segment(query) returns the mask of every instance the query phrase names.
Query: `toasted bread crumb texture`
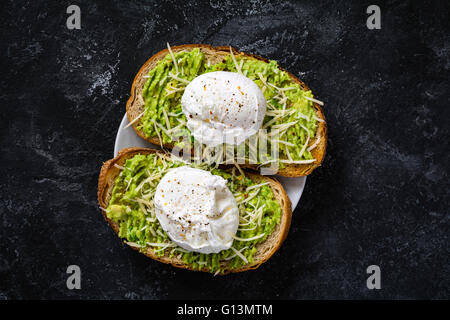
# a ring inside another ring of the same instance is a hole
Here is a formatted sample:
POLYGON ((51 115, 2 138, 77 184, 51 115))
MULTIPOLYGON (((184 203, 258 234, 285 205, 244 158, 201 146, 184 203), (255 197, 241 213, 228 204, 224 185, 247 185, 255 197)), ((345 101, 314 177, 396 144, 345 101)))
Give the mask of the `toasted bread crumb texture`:
POLYGON ((239 207, 240 215, 240 225, 233 244, 233 249, 224 250, 216 254, 204 254, 186 251, 173 243, 161 227, 154 212, 153 196, 160 180, 169 169, 185 165, 185 163, 171 159, 167 155, 160 153, 150 153, 148 154, 136 154, 128 158, 122 164, 114 163, 113 168, 118 170, 111 189, 108 193, 108 202, 105 211, 106 217, 116 226, 119 237, 124 238, 129 245, 144 253, 150 252, 158 258, 174 259, 188 265, 190 269, 207 271, 215 273, 224 273, 228 270, 238 270, 248 265, 257 265, 255 258, 256 251, 265 252, 271 252, 278 241, 266 242, 281 221, 283 203, 278 202, 274 192, 280 192, 271 188, 270 181, 263 181, 256 175, 242 176, 234 169, 220 169, 201 164, 194 166, 220 176, 228 181, 227 185, 235 197, 239 207))
MULTIPOLYGON (((281 160, 279 165, 282 170, 290 165, 314 163, 318 160, 314 158, 314 148, 319 147, 320 139, 326 138, 317 134, 320 120, 313 103, 310 99, 313 98, 311 91, 292 79, 289 73, 281 69, 275 61, 266 61, 252 56, 221 51, 213 56, 206 50, 196 47, 190 50, 178 50, 174 48, 173 53, 165 53, 143 71, 143 80, 139 83, 141 87, 137 89, 136 98, 141 105, 140 118, 135 128, 147 138, 156 137, 162 145, 177 144, 178 137, 187 136, 192 144, 193 138, 186 126, 186 119, 181 107, 181 97, 187 84, 198 75, 213 71, 221 71, 240 72, 255 82, 262 90, 267 102, 267 110, 262 129, 267 129, 267 133, 260 133, 260 141, 268 141, 267 153, 256 160, 261 164, 272 161, 271 148, 276 147, 279 151, 281 160), (276 129, 279 133, 279 137, 270 140, 276 129)), ((246 162, 249 162, 250 148, 244 145, 246 162)))

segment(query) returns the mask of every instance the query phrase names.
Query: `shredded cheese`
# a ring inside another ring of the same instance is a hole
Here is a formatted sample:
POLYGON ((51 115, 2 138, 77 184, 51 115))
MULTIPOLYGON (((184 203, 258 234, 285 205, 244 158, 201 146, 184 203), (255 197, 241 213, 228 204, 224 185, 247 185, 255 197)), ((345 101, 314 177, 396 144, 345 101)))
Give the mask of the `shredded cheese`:
POLYGON ((266 112, 266 116, 273 116, 271 117, 282 115, 280 116, 284 117, 292 114, 297 110, 293 108, 286 110, 285 109, 283 113, 283 110, 276 109, 272 109, 266 112))
POLYGON ((257 221, 258 226, 260 226, 262 221, 263 212, 263 208, 265 205, 257 212, 259 212, 258 217, 258 223, 257 221))
POLYGON ((300 159, 303 154, 305 150, 309 143, 310 138, 310 134, 308 128, 307 128, 301 124, 299 125, 305 130, 306 130, 308 136, 307 137, 306 141, 301 150, 299 154, 299 157, 300 159))
POLYGON ((155 121, 154 123, 168 136, 170 137, 170 134, 167 130, 167 129, 162 126, 162 125, 155 121))
POLYGON ((238 73, 241 74, 242 74, 242 72, 240 66, 238 65, 232 50, 231 46, 229 48, 230 50, 230 54, 233 62, 235 66, 238 73))
POLYGON ((133 179, 131 177, 129 180, 126 188, 125 191, 128 191, 128 189, 133 179))
POLYGON ((155 231, 157 232, 157 234, 164 238, 165 236, 159 229, 155 231))
POLYGON ((167 43, 167 47, 170 54, 172 58, 175 68, 177 75, 179 72, 177 62, 174 55, 168 42, 167 43))
POLYGON ((156 125, 156 123, 157 122, 153 121, 154 127, 155 130, 159 140, 161 148, 163 149, 163 144, 161 136, 159 133, 158 129, 156 125))
POLYGON ((153 228, 149 228, 149 229, 152 234, 152 236, 157 237, 157 235, 153 228))
POLYGON ((295 145, 289 142, 282 140, 273 140, 273 142, 278 143, 279 143, 289 146, 294 147, 295 145))
POLYGON ((286 87, 284 88, 278 88, 278 90, 284 92, 282 91, 294 90, 298 88, 293 87, 286 87))
POLYGON ((269 87, 269 85, 264 78, 263 74, 259 73, 257 73, 257 74, 260 79, 262 83, 263 81, 263 84, 267 87, 269 87))
POLYGON ((258 223, 256 224, 260 225, 261 223, 262 216, 264 211, 264 209, 266 205, 264 203, 264 205, 255 210, 255 212, 249 222, 252 223, 254 223, 255 220, 258 219, 258 223))
POLYGON ((167 113, 164 107, 162 109, 164 118, 166 123, 167 131, 170 131, 171 128, 167 113))
POLYGON ((183 91, 186 89, 184 88, 173 88, 172 90, 168 90, 168 88, 166 88, 166 97, 171 95, 177 92, 183 91))
POLYGON ((326 122, 322 119, 318 118, 315 116, 313 117, 316 121, 321 122, 326 122))
POLYGON ((289 160, 285 160, 281 159, 282 160, 278 160, 282 163, 293 164, 307 164, 312 163, 316 161, 316 159, 306 160, 292 160, 294 161, 289 160))
POLYGON ((322 106, 324 105, 324 102, 321 101, 314 98, 306 97, 308 96, 302 96, 307 100, 309 100, 318 104, 322 106))
POLYGON ((144 247, 134 242, 125 242, 126 244, 132 247, 138 248, 142 248, 144 247))
POLYGON ((260 167, 266 165, 270 163, 276 162, 279 160, 275 159, 271 159, 273 160, 268 160, 258 165, 260 166, 257 167, 260 167))
POLYGON ((235 240, 242 241, 251 241, 256 240, 261 238, 266 234, 264 233, 261 234, 250 238, 241 238, 234 235, 232 236, 235 240))
POLYGON ((277 128, 279 129, 287 127, 285 128, 287 128, 291 126, 296 124, 299 121, 292 121, 294 122, 285 123, 277 125, 274 125, 273 128, 277 128))
POLYGON ((169 245, 173 245, 173 243, 156 243, 146 242, 146 244, 150 246, 161 247, 169 245))
POLYGON ((246 188, 246 191, 253 190, 251 189, 259 188, 265 185, 268 185, 269 183, 270 182, 267 182, 263 183, 251 186, 246 188))
POLYGON ((256 189, 256 190, 252 195, 245 199, 239 202, 238 203, 238 204, 242 204, 247 202, 254 198, 258 193, 259 193, 260 189, 256 189))
POLYGON ((132 125, 144 115, 145 111, 144 111, 140 114, 127 125, 123 128, 125 129, 131 126, 132 125))
POLYGON ((235 255, 234 255, 230 257, 224 259, 226 260, 230 260, 236 256, 237 256, 243 260, 245 264, 248 264, 248 261, 245 256, 244 256, 241 252, 245 249, 249 247, 245 247, 238 251, 239 250, 237 250, 233 247, 230 248, 235 252, 235 255))
POLYGON ((265 124, 264 124, 262 128, 264 129, 268 127, 274 123, 282 117, 280 114, 279 116, 277 116, 272 119, 265 124))
POLYGON ((167 244, 167 245, 157 250, 154 250, 154 252, 158 252, 163 251, 168 248, 171 247, 173 247, 177 245, 173 243, 169 244, 167 244))
POLYGON ((185 79, 181 78, 180 78, 177 76, 169 72, 169 76, 174 79, 178 81, 182 82, 186 84, 188 84, 191 82, 185 79))
POLYGON ((174 117, 178 117, 183 114, 183 111, 182 111, 178 113, 174 113, 168 112, 168 115, 174 117))
POLYGON ((167 75, 165 76, 160 80, 159 85, 162 86, 166 80, 167 79, 167 75))
POLYGON ((308 148, 308 151, 310 151, 314 149, 319 143, 321 139, 321 137, 319 134, 318 137, 314 143, 308 148))
POLYGON ((293 161, 293 159, 289 151, 288 146, 285 146, 285 150, 288 158, 290 161, 293 161))
POLYGON ((302 118, 308 121, 309 123, 310 119, 307 115, 305 115, 299 111, 298 112, 298 113, 296 117, 298 120, 298 118, 302 118))
POLYGON ((167 131, 170 133, 174 132, 174 133, 184 125, 186 124, 184 123, 180 123, 180 124, 173 128, 167 131))

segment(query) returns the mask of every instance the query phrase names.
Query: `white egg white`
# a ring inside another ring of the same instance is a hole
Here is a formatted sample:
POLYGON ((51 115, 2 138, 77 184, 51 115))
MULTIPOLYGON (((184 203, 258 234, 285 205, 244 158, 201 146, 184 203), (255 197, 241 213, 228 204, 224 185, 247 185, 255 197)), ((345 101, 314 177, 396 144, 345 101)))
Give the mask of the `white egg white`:
POLYGON ((266 101, 262 91, 252 80, 238 73, 232 72, 217 71, 203 74, 192 80, 186 88, 182 97, 182 110, 186 116, 188 127, 195 139, 209 146, 216 146, 223 143, 234 144, 240 144, 258 131, 262 124, 266 110, 266 101))
POLYGON ((163 229, 175 243, 186 250, 203 253, 216 253, 230 248, 233 242, 233 236, 236 234, 239 222, 239 211, 234 197, 226 184, 226 180, 221 177, 204 170, 184 166, 169 170, 159 183, 157 187, 154 199, 156 215, 163 229))

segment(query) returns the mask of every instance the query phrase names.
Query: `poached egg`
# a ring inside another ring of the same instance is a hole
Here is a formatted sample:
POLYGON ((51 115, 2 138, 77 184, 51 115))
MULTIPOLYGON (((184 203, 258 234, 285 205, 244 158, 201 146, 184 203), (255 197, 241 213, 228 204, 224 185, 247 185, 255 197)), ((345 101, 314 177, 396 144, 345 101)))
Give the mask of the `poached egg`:
POLYGON ((174 242, 185 250, 203 253, 216 253, 230 248, 233 242, 233 236, 236 234, 239 222, 239 212, 235 198, 227 186, 224 178, 214 175, 207 171, 186 166, 182 166, 168 171, 158 184, 154 198, 156 216, 161 226, 170 238, 174 242))
POLYGON ((195 139, 208 146, 213 147, 223 143, 232 144, 240 144, 258 131, 262 124, 266 110, 266 101, 263 93, 253 81, 239 73, 218 71, 203 74, 195 78, 187 85, 181 100, 182 110, 186 117, 188 127, 195 139))

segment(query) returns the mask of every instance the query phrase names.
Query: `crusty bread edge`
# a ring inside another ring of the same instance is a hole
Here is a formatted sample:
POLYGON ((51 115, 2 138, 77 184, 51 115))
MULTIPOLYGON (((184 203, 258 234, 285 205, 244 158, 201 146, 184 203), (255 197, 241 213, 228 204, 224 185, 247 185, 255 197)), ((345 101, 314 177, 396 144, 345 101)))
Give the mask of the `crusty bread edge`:
MULTIPOLYGON (((256 260, 253 264, 245 265, 238 269, 234 269, 224 268, 225 272, 220 274, 241 272, 258 268, 263 263, 267 261, 280 247, 286 238, 290 227, 292 215, 292 209, 291 202, 280 182, 271 177, 263 176, 250 172, 246 172, 246 174, 256 180, 263 180, 268 181, 273 191, 276 198, 282 207, 282 214, 280 222, 272 233, 265 242, 256 245, 258 246, 265 246, 268 242, 274 240, 271 243, 270 250, 256 260), (272 238, 276 236, 276 240, 272 238)), ((158 150, 145 148, 132 147, 121 150, 116 157, 105 162, 100 171, 98 183, 98 191, 97 196, 100 207, 104 209, 108 207, 110 193, 114 185, 114 182, 121 170, 113 165, 123 165, 125 160, 137 154, 146 154, 150 153, 163 152, 158 150)), ((170 258, 166 255, 161 257, 154 254, 153 250, 149 249, 142 253, 151 258, 164 263, 173 265, 174 267, 196 271, 210 272, 206 268, 198 270, 191 267, 175 257, 170 258)), ((119 231, 119 224, 109 219, 103 209, 102 215, 117 235, 119 231)), ((140 250, 132 246, 131 247, 135 250, 140 250)))
MULTIPOLYGON (((277 174, 281 176, 292 177, 296 177, 309 175, 313 170, 321 165, 325 156, 327 144, 327 126, 322 108, 317 103, 313 102, 313 106, 315 110, 317 117, 324 121, 319 123, 315 137, 321 137, 319 143, 311 152, 313 157, 316 161, 310 164, 289 164, 284 168, 280 168, 277 174)), ((131 88, 131 94, 126 105, 126 111, 128 119, 131 123, 135 119, 134 114, 130 112, 137 100, 138 93, 138 89, 142 90, 142 88, 138 88, 137 84, 145 74, 149 65, 163 58, 169 53, 168 48, 160 51, 147 60, 145 64, 140 68, 133 81, 131 88)), ((268 63, 268 59, 252 54, 241 52, 234 48, 226 46, 221 46, 215 47, 204 44, 187 44, 178 46, 171 47, 172 52, 176 52, 184 50, 191 50, 195 48, 199 48, 205 50, 211 50, 224 53, 232 49, 234 54, 238 54, 248 56, 268 63)), ((159 137, 146 137, 144 133, 137 128, 140 123, 140 119, 131 124, 137 135, 155 145, 160 145, 159 137)), ((279 68, 288 73, 292 80, 299 84, 306 91, 310 90, 307 85, 287 70, 279 68)), ((245 165, 244 167, 256 170, 257 165, 245 165)), ((173 147, 172 143, 163 145, 163 147, 169 149, 173 147)), ((315 139, 309 143, 314 143, 315 139)))

